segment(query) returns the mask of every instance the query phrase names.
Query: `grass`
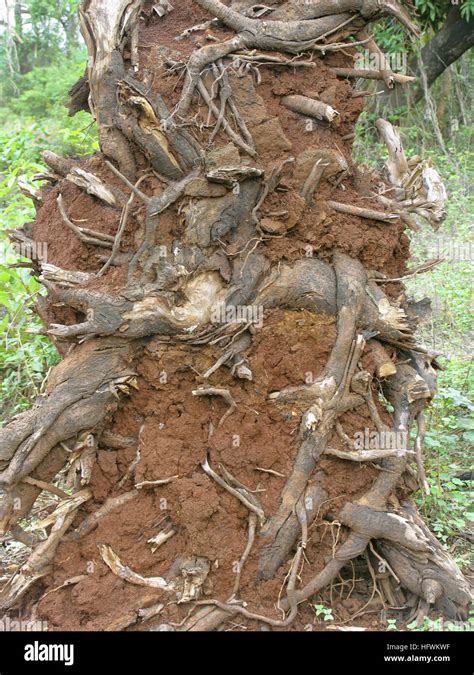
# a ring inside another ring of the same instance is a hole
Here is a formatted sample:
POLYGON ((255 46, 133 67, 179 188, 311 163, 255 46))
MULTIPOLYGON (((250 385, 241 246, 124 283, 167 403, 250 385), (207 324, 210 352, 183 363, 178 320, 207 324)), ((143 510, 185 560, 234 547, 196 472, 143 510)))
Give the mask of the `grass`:
POLYGON ((84 61, 75 56, 71 61, 58 66, 37 69, 28 75, 29 80, 23 84, 20 96, 9 101, 9 106, 0 107, 0 331, 4 338, 0 348, 0 419, 4 420, 29 406, 41 392, 48 370, 60 359, 51 340, 40 334, 42 326, 33 309, 39 294, 45 291, 27 269, 15 266, 28 261, 15 252, 8 240, 8 230, 21 227, 36 216, 32 202, 20 192, 17 186, 18 177, 24 175, 28 179, 46 168, 41 162, 41 151, 48 149, 60 154, 77 156, 89 154, 97 148, 96 134, 89 115, 82 112, 70 119, 64 106, 65 93, 82 71, 84 61))

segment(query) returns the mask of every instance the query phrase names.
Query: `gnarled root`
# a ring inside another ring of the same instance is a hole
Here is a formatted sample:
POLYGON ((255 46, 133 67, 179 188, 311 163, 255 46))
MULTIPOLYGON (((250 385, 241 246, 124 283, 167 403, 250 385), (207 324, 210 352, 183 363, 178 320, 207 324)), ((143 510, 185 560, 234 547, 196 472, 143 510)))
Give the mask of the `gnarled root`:
POLYGON ((86 343, 78 348, 56 368, 50 380, 48 393, 41 404, 15 418, 1 430, 1 465, 0 484, 5 492, 0 511, 0 528, 4 533, 28 513, 41 489, 35 485, 21 483, 23 479, 31 474, 33 478, 50 481, 66 463, 67 453, 61 444, 70 444, 84 431, 99 428, 107 414, 112 412, 116 406, 117 398, 116 382, 125 382, 133 376, 131 365, 134 350, 132 345, 115 338, 86 343))

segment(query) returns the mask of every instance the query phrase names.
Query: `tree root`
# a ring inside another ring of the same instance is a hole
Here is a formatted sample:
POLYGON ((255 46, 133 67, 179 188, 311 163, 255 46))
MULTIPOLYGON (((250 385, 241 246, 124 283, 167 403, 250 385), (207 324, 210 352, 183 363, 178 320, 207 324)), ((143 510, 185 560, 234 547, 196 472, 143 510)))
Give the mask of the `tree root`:
POLYGON ((118 379, 131 377, 129 366, 133 352, 131 346, 113 338, 103 342, 86 344, 77 349, 56 370, 50 382, 50 394, 42 405, 13 420, 2 429, 2 449, 0 458, 3 469, 0 475, 1 484, 6 493, 0 512, 1 530, 5 532, 28 512, 42 488, 37 486, 19 483, 33 472, 32 477, 43 481, 50 481, 66 462, 67 454, 60 446, 61 442, 74 438, 83 431, 93 428, 101 423, 106 413, 114 408, 116 399, 110 385, 118 379))
POLYGON ((210 466, 207 457, 201 466, 207 475, 208 475, 224 489, 234 496, 252 512, 256 514, 261 526, 265 523, 265 515, 257 497, 238 481, 221 465, 221 471, 225 474, 225 479, 221 478, 210 466))
POLYGON ((114 240, 114 238, 110 235, 85 228, 75 225, 69 218, 65 210, 61 194, 60 193, 57 199, 58 208, 63 219, 64 224, 74 232, 83 243, 106 248, 112 248, 114 240))
MULTIPOLYGON (((221 108, 221 112, 219 109, 213 102, 211 97, 202 79, 199 79, 197 86, 199 92, 208 106, 210 110, 216 119, 216 123, 215 130, 221 126, 235 144, 251 156, 255 156, 256 152, 254 147, 240 137, 232 128, 224 116, 225 106, 221 108)), ((210 142, 212 142, 212 134, 211 136, 210 142)))
POLYGON ((439 175, 428 163, 415 156, 408 161, 405 156, 399 133, 389 122, 380 119, 375 123, 379 133, 388 150, 388 160, 385 165, 389 181, 395 188, 399 188, 396 202, 392 201, 393 206, 399 211, 413 212, 423 217, 436 229, 446 216, 447 193, 439 175))
MULTIPOLYGON (((339 77, 359 78, 375 80, 384 80, 387 76, 383 71, 377 70, 358 69, 352 68, 333 67, 332 71, 339 77)), ((406 84, 415 81, 415 77, 404 75, 403 74, 390 72, 389 77, 389 81, 402 84, 406 84)))
POLYGON ((345 407, 343 401, 348 392, 348 387, 356 368, 362 349, 363 341, 354 338, 356 326, 363 302, 364 293, 363 284, 363 270, 356 265, 349 263, 349 269, 345 269, 347 261, 344 256, 337 255, 335 261, 335 268, 337 277, 338 333, 336 342, 318 384, 320 388, 319 396, 313 399, 311 406, 303 415, 300 426, 300 435, 302 442, 299 449, 292 474, 288 480, 282 493, 280 508, 261 533, 270 540, 262 555, 259 570, 260 578, 270 579, 284 560, 287 552, 287 543, 291 536, 284 527, 293 511, 304 495, 308 481, 320 457, 326 448, 338 414, 345 407))
POLYGON ((256 528, 258 520, 258 515, 254 512, 249 513, 248 530, 248 540, 247 545, 238 563, 238 568, 234 585, 231 597, 232 599, 238 597, 241 576, 243 568, 250 554, 255 540, 256 528))
POLYGON ((394 222, 400 218, 399 214, 395 213, 383 213, 375 210, 337 202, 330 200, 326 202, 328 206, 337 212, 356 216, 371 220, 377 220, 383 222, 394 222))
POLYGON ((306 204, 310 203, 322 177, 323 177, 325 170, 329 165, 329 163, 324 163, 320 157, 315 163, 305 182, 301 191, 301 195, 305 200, 306 204))
POLYGON ((50 572, 50 567, 53 561, 56 550, 63 536, 70 526, 81 503, 91 498, 92 494, 88 489, 78 493, 73 498, 63 501, 51 517, 54 524, 47 539, 38 545, 28 559, 12 577, 0 592, 0 608, 6 609, 12 606, 36 581, 50 572))
MULTIPOLYGON (((291 21, 250 19, 224 5, 218 0, 194 0, 201 6, 238 33, 236 37, 225 42, 204 47, 193 54, 188 63, 187 74, 181 97, 174 113, 183 118, 189 110, 193 93, 198 83, 201 71, 208 65, 232 53, 242 49, 253 49, 276 50, 282 52, 299 53, 312 47, 319 41, 350 23, 354 23, 355 15, 340 13, 339 3, 334 3, 333 8, 337 15, 317 14, 320 18, 291 21)), ((388 1, 381 4, 375 3, 355 1, 347 3, 352 6, 350 11, 362 11, 362 15, 367 18, 382 11, 391 13, 415 34, 416 29, 405 12, 394 2, 388 1)))
POLYGON ((85 518, 82 522, 76 529, 69 533, 64 538, 66 541, 71 540, 77 540, 85 536, 94 530, 97 526, 100 520, 106 516, 112 511, 139 496, 139 491, 136 489, 131 491, 118 496, 118 497, 109 498, 99 509, 85 518))
POLYGON ((192 392, 194 396, 221 396, 227 403, 229 407, 219 421, 218 428, 222 426, 226 419, 235 411, 237 407, 235 402, 230 393, 227 389, 212 387, 214 388, 203 388, 197 389, 192 392))
POLYGON ((290 110, 306 116, 330 122, 334 121, 339 114, 337 111, 327 104, 321 101, 303 96, 295 95, 290 96, 286 96, 281 99, 281 103, 290 110))

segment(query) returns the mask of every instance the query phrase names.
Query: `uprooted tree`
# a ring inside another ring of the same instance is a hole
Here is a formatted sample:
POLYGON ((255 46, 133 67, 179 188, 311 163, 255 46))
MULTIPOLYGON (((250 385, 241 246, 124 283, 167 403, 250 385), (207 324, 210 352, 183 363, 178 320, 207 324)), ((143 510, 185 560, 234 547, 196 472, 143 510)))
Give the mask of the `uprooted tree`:
POLYGON ((29 411, 16 415, 1 431, 1 529, 32 548, 31 554, 0 591, 1 607, 11 610, 26 606, 58 628, 121 629, 147 621, 177 630, 214 630, 227 621, 285 628, 308 620, 308 600, 336 586, 341 593, 358 583, 354 573, 365 575, 366 601, 353 606, 356 617, 370 601, 423 616, 433 608, 452 618, 464 617, 471 597, 467 581, 423 521, 411 497, 415 490, 429 490, 423 468, 424 410, 435 394, 437 358, 414 337, 420 308, 406 299, 401 283, 409 250, 405 228, 416 229, 421 218, 435 228, 445 215, 446 193, 436 170, 420 157, 406 158, 397 129, 382 119, 376 124, 389 156, 380 174, 351 162, 352 131, 364 99, 352 86, 353 77, 377 77, 394 87, 408 79, 387 70, 367 74, 351 68, 356 44, 378 51, 367 24, 390 13, 416 37, 417 31, 405 8, 393 0, 268 1, 268 5, 212 0, 161 0, 155 5, 137 0, 85 0, 80 9, 81 29, 90 54, 86 74, 71 92, 70 110, 88 109, 97 122, 101 153, 83 161, 45 153, 44 188, 20 182, 37 206, 37 221, 11 233, 13 243, 33 252, 40 241, 48 245, 48 262, 33 260, 34 271, 49 293, 37 309, 64 360, 51 372, 46 392, 29 411), (55 495, 57 505, 40 524, 45 538, 22 526, 42 492, 55 495), (397 446, 354 446, 354 432, 397 438, 397 446))

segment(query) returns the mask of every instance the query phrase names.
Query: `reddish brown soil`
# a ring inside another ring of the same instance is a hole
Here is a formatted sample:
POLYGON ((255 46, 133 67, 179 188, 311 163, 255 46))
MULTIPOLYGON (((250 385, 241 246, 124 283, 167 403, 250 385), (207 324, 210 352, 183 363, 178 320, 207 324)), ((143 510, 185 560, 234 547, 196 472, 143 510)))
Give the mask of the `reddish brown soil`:
MULTIPOLYGON (((238 409, 208 441, 210 422, 216 427, 227 406, 218 398, 193 397, 192 391, 200 381, 193 370, 205 370, 212 362, 212 354, 167 347, 151 340, 138 367, 138 389, 115 416, 112 430, 139 439, 141 459, 136 475, 136 482, 176 475, 180 478, 165 486, 151 489, 101 520, 96 530, 81 541, 61 544, 52 575, 47 578, 47 587, 52 590, 70 578, 94 570, 79 584, 50 593, 39 604, 39 614, 50 622, 50 629, 106 629, 132 608, 138 609, 150 596, 150 590, 134 586, 115 577, 101 560, 96 544, 108 542, 124 562, 144 576, 164 575, 178 555, 206 555, 214 564, 209 592, 214 597, 228 597, 234 580, 233 565, 245 549, 248 511, 230 495, 219 488, 199 467, 209 449, 214 466, 221 463, 245 485, 258 491, 265 513, 275 512, 285 479, 255 470, 257 466, 289 475, 297 448, 298 407, 267 404, 270 391, 304 382, 308 368, 319 373, 327 358, 336 333, 332 319, 316 318, 308 313, 295 314, 278 310, 270 313, 255 342, 250 360, 256 384, 236 382, 231 376, 214 375, 215 383, 230 388, 238 409), (155 535, 164 516, 169 516, 178 533, 152 555, 147 539, 155 535), (233 447, 237 434, 241 445, 233 447), (160 383, 165 372, 167 383, 160 383)), ((326 512, 336 513, 347 500, 361 497, 378 473, 374 467, 350 464, 327 457, 319 462, 318 479, 329 495, 313 528, 307 552, 308 563, 301 574, 304 582, 323 567, 331 552, 336 535, 343 542, 345 534, 324 520, 326 512)), ((121 489, 116 488, 136 453, 137 445, 121 450, 100 449, 91 484, 95 500, 84 511, 95 510, 107 498, 131 489, 130 481, 121 489)), ((274 580, 255 585, 259 546, 255 547, 242 576, 242 596, 253 610, 271 615, 287 570, 284 565, 274 580)), ((347 434, 371 423, 361 410, 346 414, 341 420, 347 434)), ((180 622, 187 613, 183 607, 170 605, 163 620, 180 622)), ((300 620, 311 624, 314 612, 309 607, 300 620)), ((341 447, 340 440, 334 436, 330 445, 341 447)))
MULTIPOLYGON (((90 484, 95 498, 82 509, 76 523, 110 497, 132 489, 131 480, 118 487, 139 447, 141 455, 135 478, 142 482, 177 475, 178 479, 162 487, 142 490, 141 496, 107 515, 93 532, 79 541, 60 544, 52 573, 44 579, 42 591, 29 601, 51 591, 39 601, 38 613, 55 630, 103 630, 115 625, 128 612, 163 597, 164 593, 133 585, 115 576, 101 560, 96 544, 107 542, 126 564, 145 577, 164 574, 178 556, 203 555, 212 562, 207 595, 224 600, 230 595, 234 581, 233 563, 240 558, 247 542, 248 510, 206 476, 200 465, 209 450, 212 465, 223 464, 241 482, 258 493, 267 516, 276 511, 285 479, 255 470, 259 467, 289 476, 298 445, 297 432, 301 408, 268 403, 268 393, 286 386, 303 384, 308 370, 316 377, 325 364, 336 336, 333 318, 280 310, 269 312, 248 353, 254 381, 236 381, 224 367, 210 378, 210 384, 229 388, 238 408, 209 439, 210 423, 216 428, 227 407, 221 398, 193 397, 192 390, 203 383, 198 374, 210 367, 221 354, 214 350, 162 345, 158 340, 150 340, 137 367, 139 389, 121 403, 110 430, 137 439, 133 446, 117 450, 101 447, 90 484), (164 516, 168 516, 178 533, 153 554, 146 540, 155 535, 164 516), (55 589, 68 579, 87 573, 87 578, 68 588, 55 589)), ((353 128, 361 109, 361 98, 352 98, 352 86, 331 74, 330 65, 351 65, 350 57, 338 53, 317 61, 316 69, 261 68, 262 83, 254 86, 262 104, 244 112, 260 151, 256 165, 267 169, 290 153, 296 158, 309 147, 340 148, 351 168, 351 140, 342 140, 353 128), (341 114, 339 125, 315 124, 313 131, 305 134, 304 119, 282 107, 278 98, 293 92, 326 98, 341 114), (282 127, 275 131, 275 119, 282 127)), ((366 267, 399 277, 408 255, 408 241, 401 225, 390 225, 332 213, 325 204, 327 199, 376 208, 376 202, 357 193, 354 178, 350 176, 338 187, 322 183, 310 208, 285 238, 273 238, 261 243, 259 249, 273 261, 299 259, 310 244, 324 260, 337 248, 361 259, 366 267)), ((60 190, 71 219, 87 221, 87 227, 114 234, 120 214, 63 180, 46 192, 34 228, 35 239, 49 242, 49 262, 67 269, 97 271, 99 250, 83 244, 64 226, 55 201, 60 190)), ((174 36, 209 17, 186 0, 172 0, 175 10, 165 19, 149 16, 143 23, 140 39, 141 79, 149 85, 151 94, 162 93, 170 110, 178 99, 183 77, 166 74, 160 63, 160 49, 167 48, 176 59, 184 59, 206 38, 202 32, 178 42, 174 36)), ((370 486, 378 472, 375 467, 326 458, 319 461, 317 478, 329 494, 312 528, 301 579, 304 584, 326 564, 336 543, 345 540, 345 530, 324 519, 327 513, 335 515, 346 500, 359 498, 370 486)), ((273 581, 255 583, 259 549, 258 542, 243 571, 241 593, 250 610, 276 617, 275 605, 288 569, 284 564, 273 581)), ((348 600, 335 600, 342 587, 334 587, 334 612, 343 622, 364 605, 364 599, 356 593, 348 600)), ((290 192, 281 193, 265 206, 274 210, 286 208, 301 185, 292 168, 286 178, 290 192)), ((139 206, 129 221, 121 250, 133 250, 142 235, 139 206)), ((368 415, 361 409, 345 415, 341 421, 348 436, 371 423, 368 415)), ((179 622, 186 616, 187 608, 171 603, 153 623, 179 622)), ((84 166, 118 187, 122 187, 98 156, 86 161, 84 166)), ((162 219, 161 242, 170 241, 178 232, 176 212, 172 210, 162 219)), ((101 286, 117 288, 125 285, 124 269, 114 268, 100 281, 101 286)), ((314 622, 314 612, 307 602, 293 628, 298 629, 314 622)), ((156 192, 160 183, 152 177, 141 185, 144 192, 156 192)), ((213 28, 211 33, 220 39, 233 35, 231 31, 213 28)), ((228 137, 219 132, 214 147, 227 145, 228 137)), ((256 624, 238 619, 237 626, 256 630, 256 624)), ((50 316, 59 319, 63 310, 50 306, 50 316)), ((203 144, 211 131, 195 132, 203 144)), ((333 438, 332 447, 341 447, 339 438, 333 438)), ((201 106, 201 117, 205 120, 208 112, 201 106)), ((365 365, 370 368, 370 354, 365 365)))

